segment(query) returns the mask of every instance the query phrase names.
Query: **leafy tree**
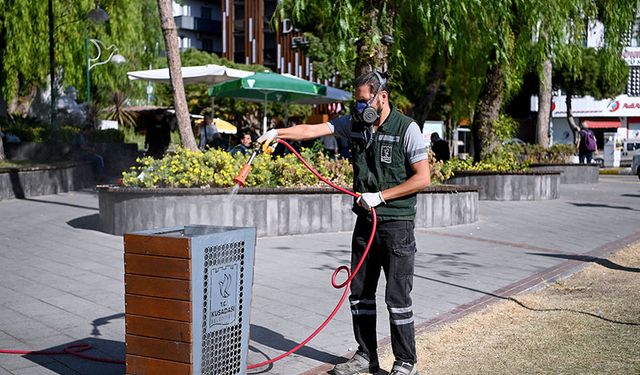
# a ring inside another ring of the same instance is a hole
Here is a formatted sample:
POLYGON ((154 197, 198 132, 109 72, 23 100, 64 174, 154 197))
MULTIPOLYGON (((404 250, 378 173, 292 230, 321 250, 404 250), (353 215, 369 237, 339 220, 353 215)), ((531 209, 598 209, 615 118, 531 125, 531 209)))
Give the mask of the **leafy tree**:
POLYGON ((570 126, 573 132, 576 145, 579 141, 579 135, 580 128, 575 122, 572 111, 572 96, 591 96, 597 99, 611 98, 623 92, 628 78, 629 68, 625 61, 618 55, 613 54, 606 48, 601 49, 587 48, 579 46, 573 46, 571 54, 574 58, 571 64, 564 62, 555 65, 553 79, 555 88, 563 90, 566 95, 567 117, 570 126))
MULTIPOLYGON (((601 22, 604 28, 603 48, 608 52, 603 52, 601 63, 607 67, 607 74, 611 74, 613 86, 619 85, 623 66, 615 56, 620 56, 624 43, 638 10, 638 3, 634 0, 569 0, 561 2, 545 2, 538 8, 539 20, 538 26, 539 36, 534 49, 535 53, 532 60, 536 66, 540 79, 538 116, 536 126, 536 141, 545 147, 549 145, 548 132, 552 88, 562 86, 551 81, 560 75, 564 76, 563 81, 572 75, 571 81, 580 80, 582 60, 582 52, 575 50, 586 44, 588 29, 596 21, 601 22), (562 65, 557 70, 552 67, 557 64, 562 65)), ((576 125, 571 115, 569 124, 576 125)), ((586 73, 593 74, 594 70, 586 73)))
MULTIPOLYGON (((110 21, 102 25, 96 25, 87 20, 85 15, 97 5, 93 0, 79 0, 75 1, 53 0, 54 16, 55 58, 57 75, 56 80, 59 86, 73 85, 80 88, 80 100, 84 99, 86 67, 85 37, 96 38, 108 45, 114 44, 126 59, 126 63, 119 66, 97 67, 91 71, 93 96, 102 102, 108 102, 116 89, 126 91, 130 88, 125 72, 145 67, 153 60, 153 45, 160 40, 160 31, 155 0, 132 1, 124 0, 104 0, 99 3, 110 15, 110 21)), ((36 88, 44 88, 49 78, 48 45, 48 24, 41 21, 43 15, 47 14, 47 3, 42 1, 34 2, 23 0, 0 0, 0 61, 0 91, 7 105, 9 114, 26 115, 31 102, 37 93, 36 88), (20 106, 21 102, 26 102, 25 106, 20 106)))

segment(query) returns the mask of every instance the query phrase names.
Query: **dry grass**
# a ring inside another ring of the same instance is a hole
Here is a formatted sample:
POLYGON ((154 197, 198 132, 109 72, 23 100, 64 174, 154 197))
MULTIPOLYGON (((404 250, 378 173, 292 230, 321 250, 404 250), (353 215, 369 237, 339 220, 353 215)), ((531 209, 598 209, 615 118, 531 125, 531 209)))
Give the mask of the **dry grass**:
MULTIPOLYGON (((612 263, 593 264, 568 279, 536 292, 518 295, 512 300, 498 302, 481 311, 449 324, 441 326, 417 338, 420 373, 440 374, 640 374, 640 243, 625 248, 609 258, 612 263), (615 269, 617 264, 625 269, 615 269)), ((388 352, 381 359, 383 368, 390 369, 393 359, 388 352)))

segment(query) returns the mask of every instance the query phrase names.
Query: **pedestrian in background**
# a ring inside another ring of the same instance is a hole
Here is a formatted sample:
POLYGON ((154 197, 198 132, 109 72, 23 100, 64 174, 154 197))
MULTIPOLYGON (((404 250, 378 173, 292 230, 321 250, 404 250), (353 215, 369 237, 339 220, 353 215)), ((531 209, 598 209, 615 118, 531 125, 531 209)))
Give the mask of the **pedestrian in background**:
POLYGON ((447 141, 441 138, 437 132, 433 132, 430 137, 431 141, 431 150, 434 152, 436 160, 445 162, 449 160, 450 156, 450 152, 449 145, 447 141))

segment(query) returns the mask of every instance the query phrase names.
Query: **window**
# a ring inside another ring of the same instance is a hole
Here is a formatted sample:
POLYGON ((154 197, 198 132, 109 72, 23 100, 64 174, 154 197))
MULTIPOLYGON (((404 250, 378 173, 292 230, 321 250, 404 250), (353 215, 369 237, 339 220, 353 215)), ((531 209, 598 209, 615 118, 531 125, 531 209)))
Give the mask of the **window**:
POLYGON ((191 39, 189 37, 185 37, 183 38, 182 39, 182 46, 180 46, 184 49, 187 49, 191 47, 191 39))
POLYGON ((212 8, 210 7, 201 6, 201 18, 206 19, 212 19, 212 8))

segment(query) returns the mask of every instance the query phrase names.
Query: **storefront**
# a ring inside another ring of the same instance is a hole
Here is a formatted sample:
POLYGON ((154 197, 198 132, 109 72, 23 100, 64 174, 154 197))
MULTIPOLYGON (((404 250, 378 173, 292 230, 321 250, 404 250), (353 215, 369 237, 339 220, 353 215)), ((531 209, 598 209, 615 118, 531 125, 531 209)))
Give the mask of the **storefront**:
MULTIPOLYGON (((630 97, 626 95, 621 95, 612 100, 596 100, 591 97, 572 98, 572 109, 574 118, 577 124, 584 124, 595 132, 598 143, 598 148, 602 148, 604 144, 604 133, 616 133, 617 138, 621 140, 634 139, 640 139, 640 97, 630 97)), ((551 133, 552 143, 562 143, 569 144, 574 142, 573 133, 567 121, 566 96, 554 96, 552 100, 552 116, 551 133)), ((537 111, 537 97, 532 97, 532 110, 537 111)))

